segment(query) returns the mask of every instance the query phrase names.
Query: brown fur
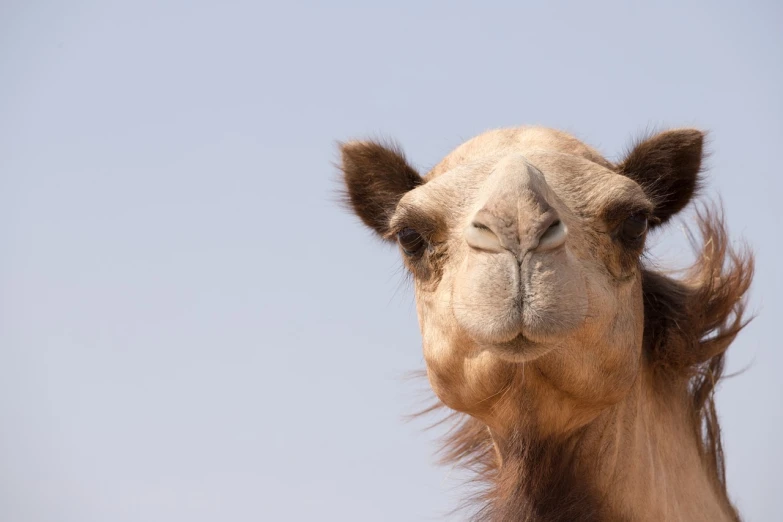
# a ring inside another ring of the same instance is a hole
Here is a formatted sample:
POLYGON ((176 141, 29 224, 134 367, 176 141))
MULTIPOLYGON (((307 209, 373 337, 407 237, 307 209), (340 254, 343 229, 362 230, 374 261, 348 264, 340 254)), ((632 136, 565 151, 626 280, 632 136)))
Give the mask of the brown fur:
POLYGON ((508 444, 509 448, 501 466, 486 425, 473 418, 455 412, 456 427, 444 440, 442 464, 462 466, 475 474, 473 480, 479 487, 477 493, 460 507, 473 511, 472 519, 476 521, 508 522, 529 521, 581 521, 616 520, 617 518, 608 506, 604 505, 592 484, 582 479, 578 474, 580 454, 579 442, 581 430, 565 440, 532 438, 519 432, 508 444))

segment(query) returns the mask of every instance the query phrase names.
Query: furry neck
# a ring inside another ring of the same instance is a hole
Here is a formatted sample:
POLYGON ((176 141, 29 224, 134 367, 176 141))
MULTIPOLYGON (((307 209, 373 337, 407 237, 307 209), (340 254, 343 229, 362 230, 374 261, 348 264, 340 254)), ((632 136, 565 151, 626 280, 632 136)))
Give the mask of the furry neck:
POLYGON ((494 487, 478 520, 504 521, 641 520, 724 521, 738 520, 738 516, 704 462, 687 402, 689 396, 683 382, 680 390, 670 386, 662 390, 652 375, 641 375, 624 400, 604 410, 594 419, 565 436, 532 436, 529 429, 515 429, 502 439, 494 435, 495 445, 501 464, 494 479, 494 487))

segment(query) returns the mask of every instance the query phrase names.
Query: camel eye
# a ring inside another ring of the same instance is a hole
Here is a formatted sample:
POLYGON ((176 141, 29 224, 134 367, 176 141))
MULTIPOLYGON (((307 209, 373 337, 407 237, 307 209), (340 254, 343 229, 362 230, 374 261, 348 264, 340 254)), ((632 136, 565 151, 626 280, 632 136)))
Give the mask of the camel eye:
POLYGON ((629 242, 634 242, 639 240, 646 233, 648 226, 648 219, 646 215, 638 213, 630 216, 623 222, 620 228, 620 234, 621 238, 629 242))
POLYGON ((415 256, 420 255, 426 245, 426 241, 424 239, 418 232, 410 228, 406 228, 397 233, 398 242, 406 255, 411 256, 415 256))

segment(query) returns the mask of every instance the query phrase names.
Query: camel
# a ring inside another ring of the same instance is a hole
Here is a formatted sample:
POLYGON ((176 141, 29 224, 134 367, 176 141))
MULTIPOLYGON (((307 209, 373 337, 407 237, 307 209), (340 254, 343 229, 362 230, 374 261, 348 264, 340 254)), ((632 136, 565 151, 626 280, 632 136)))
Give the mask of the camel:
POLYGON ((721 438, 713 394, 723 372, 725 351, 745 325, 745 297, 753 275, 753 254, 746 248, 731 248, 720 208, 703 204, 695 214, 702 237, 693 267, 679 272, 656 270, 645 255, 646 235, 661 228, 693 200, 700 187, 704 133, 694 129, 672 129, 639 140, 619 163, 610 162, 594 149, 564 132, 536 126, 488 131, 459 146, 423 177, 409 164, 398 147, 372 141, 352 141, 340 144, 346 200, 357 216, 380 237, 396 243, 413 280, 427 376, 440 404, 457 418, 443 445, 444 461, 471 469, 482 487, 469 501, 475 521, 727 521, 740 519, 727 494, 721 438))

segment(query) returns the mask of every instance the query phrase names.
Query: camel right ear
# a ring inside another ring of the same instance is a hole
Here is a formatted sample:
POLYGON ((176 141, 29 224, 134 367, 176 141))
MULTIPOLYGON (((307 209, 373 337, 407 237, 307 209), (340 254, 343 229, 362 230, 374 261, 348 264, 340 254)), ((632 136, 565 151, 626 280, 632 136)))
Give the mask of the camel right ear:
POLYGON ((342 169, 347 192, 347 200, 355 213, 361 218, 364 223, 383 237, 389 232, 389 223, 398 203, 404 194, 423 183, 421 176, 408 164, 400 150, 395 147, 386 147, 378 143, 367 141, 352 141, 341 145, 342 169))

